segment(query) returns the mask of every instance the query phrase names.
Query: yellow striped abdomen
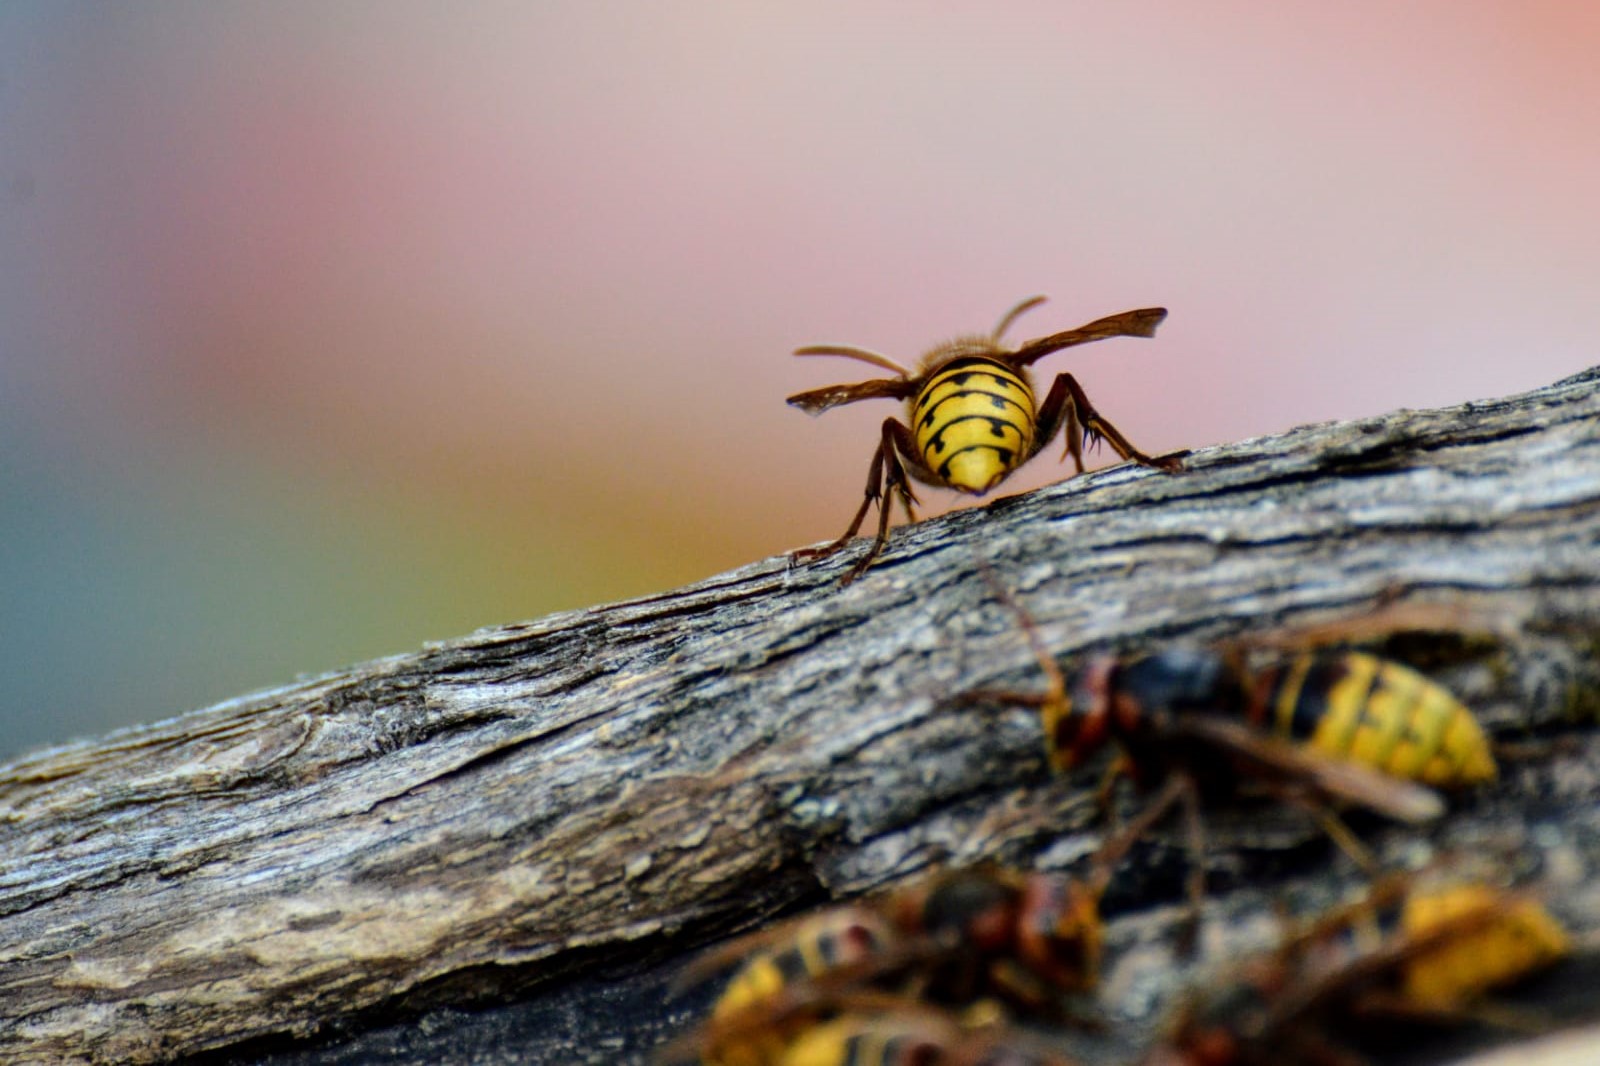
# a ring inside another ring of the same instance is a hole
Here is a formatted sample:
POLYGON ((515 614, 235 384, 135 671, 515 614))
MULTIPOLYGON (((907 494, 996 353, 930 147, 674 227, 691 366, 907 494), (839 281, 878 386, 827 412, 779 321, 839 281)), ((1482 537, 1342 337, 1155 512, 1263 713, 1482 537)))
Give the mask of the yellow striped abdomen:
POLYGON ((1031 454, 1035 416, 1033 391, 1025 378, 1003 364, 981 356, 956 358, 932 374, 910 405, 912 428, 923 462, 944 484, 977 495, 993 487, 1031 454))
MULTIPOLYGON (((712 1009, 713 1022, 758 1015, 761 1008, 795 985, 866 964, 889 943, 894 934, 883 919, 866 908, 841 907, 819 913, 800 923, 786 942, 754 952, 735 973, 712 1009)), ((778 1025, 766 1024, 748 1028, 735 1038, 717 1041, 701 1055, 706 1066, 768 1066, 778 1063, 805 1019, 803 1014, 778 1025)))
POLYGON ((1469 710, 1441 686, 1405 666, 1362 652, 1306 654, 1282 670, 1267 701, 1273 728, 1281 736, 1304 743, 1326 755, 1358 762, 1397 777, 1439 787, 1458 787, 1494 780, 1498 771, 1487 739, 1469 710))
POLYGON ((781 1066, 892 1066, 903 1061, 929 1061, 928 1054, 939 1050, 898 1031, 882 1020, 847 1017, 813 1028, 800 1037, 781 1060, 781 1066), (917 1059, 909 1058, 914 1053, 920 1054, 917 1059))
POLYGON ((1417 1006, 1444 1011, 1460 1010, 1490 989, 1514 982, 1564 957, 1570 950, 1570 939, 1561 924, 1537 901, 1480 884, 1464 884, 1441 890, 1412 893, 1401 912, 1401 931, 1413 939, 1454 924, 1460 928, 1460 935, 1444 935, 1438 944, 1423 951, 1405 967, 1402 985, 1406 1001, 1417 1006))

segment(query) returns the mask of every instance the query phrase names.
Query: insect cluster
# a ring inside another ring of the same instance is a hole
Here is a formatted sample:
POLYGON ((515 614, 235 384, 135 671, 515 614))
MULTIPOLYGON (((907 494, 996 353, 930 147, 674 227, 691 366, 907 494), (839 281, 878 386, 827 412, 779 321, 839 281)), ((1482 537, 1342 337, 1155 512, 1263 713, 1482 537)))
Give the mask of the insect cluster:
MULTIPOLYGON (((1470 710, 1446 688, 1401 662, 1356 649, 1362 642, 1402 629, 1460 629, 1456 611, 1422 619, 1384 610, 1316 630, 1267 634, 1203 646, 1172 645, 1088 658, 1066 673, 1045 648, 1030 617, 991 575, 991 585, 1033 647, 1045 685, 1032 691, 980 690, 958 694, 958 703, 1024 706, 1037 711, 1049 767, 1068 775, 1108 746, 1116 753, 1098 792, 1100 812, 1109 817, 1124 778, 1147 798, 1123 824, 1108 829, 1076 875, 989 866, 939 870, 884 892, 762 929, 726 944, 689 967, 682 980, 696 986, 727 974, 709 1017, 663 1050, 658 1061, 712 1066, 1065 1066, 1082 1061, 1082 1036, 1107 1028, 1110 1015, 1098 999, 1104 937, 1099 906, 1130 852, 1172 813, 1181 813, 1187 861, 1185 922, 1175 954, 1191 954, 1205 901, 1206 811, 1255 796, 1303 810, 1371 879, 1361 898, 1302 916, 1277 915, 1281 934, 1270 950, 1226 964, 1186 993, 1126 1061, 1131 1066, 1355 1066, 1366 1061, 1347 1040, 1353 1026, 1372 1018, 1457 1022, 1494 1015, 1491 993, 1550 966, 1573 951, 1568 933, 1533 890, 1507 885, 1503 867, 1456 860, 1385 874, 1346 814, 1419 826, 1443 817, 1448 793, 1486 786, 1499 776, 1494 745, 1470 710)), ((1038 407, 1025 368, 1051 351, 1116 336, 1150 336, 1166 314, 1160 308, 1126 312, 1006 350, 999 337, 1036 299, 1017 305, 988 336, 958 340, 932 350, 915 373, 872 351, 834 346, 803 348, 796 354, 848 356, 893 371, 897 376, 799 394, 789 402, 813 412, 875 396, 906 400, 909 424, 887 418, 871 463, 864 499, 843 538, 804 557, 831 556, 855 536, 872 504, 880 506, 877 536, 845 581, 862 574, 882 550, 894 501, 911 511, 911 480, 980 494, 994 487, 1060 432, 1080 472, 1084 445, 1104 438, 1122 458, 1170 472, 1182 469, 1175 457, 1153 458, 1135 448, 1093 408, 1071 374, 1061 374, 1038 407)))
POLYGON ((1189 934, 1200 919, 1204 893, 1205 810, 1248 792, 1303 808, 1374 880, 1362 899, 1296 921, 1287 920, 1277 947, 1231 966, 1176 1006, 1135 1066, 1266 1066, 1283 1062, 1346 1066, 1364 1061, 1332 1035, 1360 1019, 1460 1020, 1486 1017, 1487 994, 1555 963, 1571 951, 1568 933, 1532 891, 1518 890, 1465 863, 1384 875, 1340 813, 1357 809, 1405 824, 1426 824, 1446 812, 1439 790, 1468 789, 1494 780, 1499 772, 1490 740, 1469 710, 1450 691, 1401 663, 1361 651, 1315 644, 1287 652, 1283 645, 1334 637, 1343 627, 1295 637, 1275 633, 1268 664, 1252 641, 1089 658, 1069 678, 1043 648, 1027 615, 1012 603, 1047 681, 1041 691, 979 690, 963 694, 962 702, 1014 703, 1038 710, 1049 764, 1065 774, 1106 744, 1118 751, 1099 798, 1106 811, 1123 776, 1151 796, 1125 825, 1104 835, 1081 877, 989 866, 940 871, 884 893, 779 924, 726 944, 688 969, 689 984, 732 969, 709 1019, 670 1047, 659 1061, 736 1066, 1073 1066, 1061 1032, 1104 1027, 1095 995, 1103 950, 1099 903, 1129 850, 1176 808, 1186 815, 1189 934))

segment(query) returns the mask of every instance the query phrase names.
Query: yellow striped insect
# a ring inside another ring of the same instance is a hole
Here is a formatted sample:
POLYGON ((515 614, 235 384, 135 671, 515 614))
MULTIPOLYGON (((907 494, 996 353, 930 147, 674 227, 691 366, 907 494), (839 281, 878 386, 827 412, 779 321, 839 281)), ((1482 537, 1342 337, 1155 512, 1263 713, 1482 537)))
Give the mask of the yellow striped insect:
MULTIPOLYGON (((1336 668, 1294 671, 1295 684, 1283 686, 1273 672, 1248 670, 1242 645, 1206 647, 1176 644, 1142 655, 1092 655, 1070 680, 1044 646, 1032 618, 990 574, 990 585, 1017 617, 1048 684, 1044 691, 974 690, 962 694, 965 701, 996 701, 1038 708, 1050 765, 1061 773, 1073 770, 1109 744, 1121 754, 1100 786, 1101 810, 1109 810, 1113 787, 1121 776, 1156 794, 1130 823, 1102 844, 1098 864, 1111 862, 1176 807, 1185 815, 1190 856, 1188 939, 1197 928, 1204 895, 1202 801, 1227 795, 1244 785, 1306 809, 1357 863, 1371 869, 1375 863, 1336 813, 1352 805, 1407 824, 1423 824, 1444 814, 1444 802, 1428 783, 1388 772, 1394 765, 1407 769, 1430 766, 1441 742, 1433 733, 1455 738, 1451 730, 1420 729, 1427 759, 1390 759, 1399 743, 1347 742, 1373 719, 1404 739, 1414 724, 1430 725, 1439 700, 1374 700, 1374 678, 1391 676, 1383 670, 1368 674, 1368 685, 1339 686, 1347 673, 1336 666, 1358 652, 1302 653, 1308 663, 1327 656, 1336 668), (1261 719, 1274 695, 1282 712, 1278 736, 1261 719), (1301 729, 1334 722, 1321 744, 1303 740, 1301 729)), ((1328 625, 1319 633, 1356 635, 1360 627, 1328 625)), ((1406 670, 1433 694, 1449 698, 1443 689, 1406 670)), ((1459 710, 1488 750, 1469 713, 1459 710)))
POLYGON ((1241 718, 1256 728, 1320 755, 1370 767, 1392 777, 1442 788, 1466 787, 1494 780, 1498 773, 1489 740, 1471 712, 1444 687, 1400 663, 1357 651, 1330 649, 1304 651, 1283 665, 1254 672, 1244 667, 1236 650, 1175 645, 1143 656, 1093 658, 1078 675, 1071 700, 1059 699, 1045 707, 1045 731, 1052 764, 1061 770, 1075 766, 1111 737, 1137 736, 1143 718, 1173 713, 1241 718))
POLYGON ((1364 900, 1330 910, 1284 941, 1278 949, 1242 962, 1231 979, 1213 982, 1208 991, 1183 1007, 1169 1036, 1146 1057, 1142 1066, 1250 1066, 1286 1062, 1360 1062, 1339 1045, 1336 1033, 1353 1031, 1363 1019, 1494 1020, 1496 1013, 1483 1002, 1494 990, 1516 983, 1570 955, 1571 938, 1561 923, 1532 896, 1477 880, 1429 886, 1400 875, 1378 882, 1364 900))
POLYGON ((828 557, 845 547, 857 533, 874 502, 880 507, 877 534, 871 549, 843 578, 847 584, 863 572, 884 548, 894 500, 902 502, 909 521, 915 521, 911 480, 980 496, 990 491, 1064 430, 1066 451, 1081 474, 1084 448, 1104 439, 1123 458, 1172 473, 1182 468, 1177 455, 1151 457, 1138 449, 1096 411, 1071 373, 1060 373, 1038 407, 1027 367, 1044 356, 1068 347, 1118 336, 1151 337, 1168 312, 1161 308, 1144 308, 1106 317, 1078 328, 1035 339, 1008 351, 1000 339, 1016 318, 1046 300, 1036 295, 1009 310, 990 334, 958 338, 928 351, 916 372, 883 355, 854 346, 820 345, 797 348, 798 356, 839 355, 895 372, 895 377, 827 387, 790 396, 787 402, 812 414, 869 398, 906 399, 910 427, 891 416, 882 424, 881 437, 870 464, 864 499, 845 533, 828 546, 795 552, 796 559, 828 557))
POLYGON ((839 905, 735 939, 702 957, 681 976, 694 981, 731 965, 737 966, 706 1023, 658 1055, 658 1062, 686 1062, 695 1057, 705 1066, 774 1066, 803 1031, 846 1007, 885 994, 909 1005, 914 999, 960 1007, 990 1000, 1036 1017, 1066 1016, 1066 997, 1093 989, 1098 977, 1102 933, 1097 907, 1107 879, 1102 870, 1088 883, 1057 874, 985 866, 941 871, 879 895, 839 905))
MULTIPOLYGON (((756 1014, 763 1004, 775 1002, 796 985, 830 974, 851 972, 868 966, 900 937, 886 916, 868 905, 848 904, 809 915, 781 933, 746 956, 713 1007, 711 1032, 721 1024, 734 1024, 738 1034, 730 1039, 708 1039, 700 1060, 707 1066, 761 1066, 779 1061, 793 1037, 793 1021, 752 1027, 737 1025, 737 1019, 756 1014)), ((747 939, 736 942, 739 948, 749 944, 747 939)), ((724 953, 718 952, 713 961, 720 961, 724 953)))

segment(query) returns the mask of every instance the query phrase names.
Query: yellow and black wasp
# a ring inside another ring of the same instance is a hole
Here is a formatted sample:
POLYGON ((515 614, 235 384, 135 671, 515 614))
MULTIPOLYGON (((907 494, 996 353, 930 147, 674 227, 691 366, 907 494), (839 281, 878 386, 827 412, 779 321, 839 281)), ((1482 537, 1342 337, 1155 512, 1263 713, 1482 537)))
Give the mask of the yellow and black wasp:
POLYGON ((1032 620, 998 585, 994 587, 1021 622, 1048 683, 1045 692, 974 691, 963 700, 1019 703, 1039 708, 1051 766, 1065 773, 1111 742, 1121 754, 1101 791, 1102 806, 1109 805, 1110 787, 1121 774, 1158 793, 1119 835, 1102 844, 1102 855, 1118 855, 1180 803, 1186 816, 1191 864, 1188 885, 1192 921, 1196 920, 1204 891, 1200 799, 1236 790, 1242 783, 1307 809, 1345 850, 1370 868, 1372 863, 1335 811, 1353 805, 1411 825, 1433 820, 1444 812, 1443 802, 1428 784, 1477 780, 1488 745, 1471 714, 1440 687, 1402 666, 1350 651, 1295 660, 1286 673, 1249 671, 1231 650, 1177 646, 1142 656, 1092 656, 1070 682, 1040 642, 1032 620))
POLYGON ((1517 982, 1569 955, 1572 946, 1566 929, 1535 897, 1476 880, 1426 885, 1405 874, 1378 882, 1364 900, 1329 911, 1290 936, 1276 949, 1236 966, 1231 977, 1181 1008, 1168 1036, 1149 1053, 1144 1066, 1275 1066, 1286 1061, 1347 1066, 1361 1061, 1330 1037, 1331 1029, 1377 1019, 1443 1022, 1493 1018, 1479 1007, 1489 992, 1517 982))
POLYGON ((857 534, 872 503, 879 503, 878 529, 871 549, 844 577, 845 584, 862 574, 886 545, 891 508, 898 497, 909 520, 914 522, 912 481, 982 496, 1035 455, 1064 428, 1066 451, 1081 474, 1084 447, 1105 439, 1121 458, 1171 472, 1182 468, 1177 455, 1152 457, 1139 450, 1097 412, 1072 374, 1060 373, 1038 407, 1027 367, 1044 356, 1072 346, 1119 336, 1151 337, 1168 312, 1160 307, 1132 310, 1006 349, 999 340, 1017 317, 1046 300, 1034 295, 1008 311, 989 335, 956 338, 927 352, 916 372, 881 354, 852 346, 818 345, 796 349, 799 356, 833 355, 859 360, 895 373, 895 377, 827 387, 790 396, 787 402, 813 414, 841 405, 874 398, 906 399, 909 426, 892 417, 885 420, 869 469, 864 499, 844 535, 825 547, 798 551, 795 558, 825 558, 844 548, 857 534))
POLYGON ((1204 714, 1237 720, 1327 757, 1365 765, 1391 776, 1443 788, 1463 787, 1495 780, 1498 771, 1489 741, 1470 710, 1445 688, 1401 663, 1350 649, 1304 650, 1288 661, 1253 671, 1246 666, 1247 653, 1240 647, 1193 647, 1178 645, 1135 657, 1098 656, 1078 673, 1070 698, 1046 706, 1044 725, 1052 764, 1062 770, 1078 764, 1111 736, 1124 740, 1139 733, 1139 720, 1151 714, 1204 714))
MULTIPOLYGON (((1385 603, 1365 613, 1319 624, 1282 628, 1207 645, 1172 644, 1152 653, 1094 656, 1079 670, 1068 692, 1055 671, 1060 693, 1046 708, 1044 723, 1051 765, 1064 770, 1078 764, 1118 730, 1113 719, 1134 720, 1143 712, 1200 713, 1241 721, 1311 752, 1367 766, 1393 777, 1447 790, 1494 782, 1499 773, 1492 744, 1470 709, 1446 688, 1403 663, 1350 647, 1404 633, 1431 633, 1490 640, 1507 638, 1516 628, 1513 617, 1456 603, 1385 603)), ((1021 619, 1038 653, 1043 654, 1026 616, 998 585, 993 585, 1021 619)))
POLYGON ((798 1034, 833 1012, 831 1005, 861 990, 878 990, 912 1001, 959 1006, 992 999, 1034 1016, 1049 1017, 1066 1011, 1058 997, 1091 989, 1097 981, 1101 942, 1098 902, 1104 879, 1088 884, 1061 875, 988 867, 943 871, 883 894, 819 911, 736 939, 701 958, 684 976, 694 981, 731 966, 735 969, 704 1026, 664 1054, 662 1062, 681 1062, 696 1056, 707 1066, 767 1066, 777 1063, 798 1034))

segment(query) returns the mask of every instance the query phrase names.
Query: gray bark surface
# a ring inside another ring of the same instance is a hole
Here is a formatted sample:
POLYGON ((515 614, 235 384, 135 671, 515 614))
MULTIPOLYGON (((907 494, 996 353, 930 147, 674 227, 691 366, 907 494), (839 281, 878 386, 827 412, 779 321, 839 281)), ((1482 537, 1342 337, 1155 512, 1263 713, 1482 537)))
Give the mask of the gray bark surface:
MULTIPOLYGON (((661 595, 491 629, 96 740, 35 752, 0 769, 0 1062, 632 1062, 706 1003, 704 991, 669 1005, 661 992, 675 965, 716 937, 790 909, 880 887, 935 865, 993 858, 1068 868, 1099 840, 1087 794, 1101 767, 1059 781, 1044 768, 1036 716, 1025 709, 972 705, 959 697, 973 688, 1041 689, 1041 670, 986 570, 1035 617, 1041 638, 1064 663, 1089 650, 1228 636, 1364 613, 1377 601, 1459 604, 1515 623, 1494 642, 1441 638, 1407 645, 1504 739, 1556 733, 1573 739, 1553 754, 1510 764, 1501 783, 1455 802, 1452 815, 1427 832, 1363 824, 1364 838, 1393 862, 1449 851, 1506 854, 1506 864, 1558 887, 1557 909, 1582 932, 1600 928, 1596 647, 1600 647, 1600 371, 1504 400, 1309 427, 1196 452, 1180 476, 1123 465, 898 531, 880 562, 849 588, 836 583, 865 542, 824 563, 791 568, 782 555, 661 595)), ((1206 959, 1271 942, 1267 904, 1284 893, 1313 906, 1360 880, 1300 819, 1273 810, 1213 811, 1206 959)), ((1158 832, 1113 886, 1107 1002, 1137 1045, 1182 979, 1165 939, 1178 901, 1182 849, 1158 832)), ((1575 1015, 1600 1007, 1600 985, 1570 994, 1575 1015)))

